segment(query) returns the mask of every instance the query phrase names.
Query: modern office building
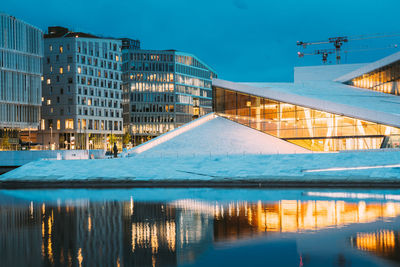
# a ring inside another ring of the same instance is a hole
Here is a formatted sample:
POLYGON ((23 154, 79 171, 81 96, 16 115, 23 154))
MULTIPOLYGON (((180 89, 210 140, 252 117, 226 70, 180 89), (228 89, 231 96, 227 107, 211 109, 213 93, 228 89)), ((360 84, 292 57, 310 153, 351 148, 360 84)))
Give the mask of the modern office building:
POLYGON ((39 125, 42 87, 41 86, 43 48, 43 32, 39 29, 27 23, 7 14, 0 13, 0 150, 5 149, 18 149, 21 130, 33 131, 37 131, 39 125))
POLYGON ((41 142, 54 148, 67 149, 103 149, 107 145, 109 150, 115 141, 121 150, 122 145, 123 124, 122 117, 121 52, 122 40, 101 37, 81 32, 74 32, 62 27, 49 27, 48 32, 44 37, 44 69, 41 130, 41 142))
POLYGON ((375 149, 400 146, 400 113, 399 109, 400 101, 397 88, 400 70, 400 52, 378 61, 368 64, 360 64, 296 68, 295 83, 236 83, 217 79, 213 80, 213 106, 216 113, 220 116, 313 151, 331 151, 369 149, 375 149))
POLYGON ((135 144, 141 143, 168 131, 172 130, 212 111, 212 79, 217 77, 216 72, 209 66, 193 55, 173 50, 140 50, 134 49, 123 49, 123 84, 124 98, 123 102, 124 130, 130 133, 135 144))

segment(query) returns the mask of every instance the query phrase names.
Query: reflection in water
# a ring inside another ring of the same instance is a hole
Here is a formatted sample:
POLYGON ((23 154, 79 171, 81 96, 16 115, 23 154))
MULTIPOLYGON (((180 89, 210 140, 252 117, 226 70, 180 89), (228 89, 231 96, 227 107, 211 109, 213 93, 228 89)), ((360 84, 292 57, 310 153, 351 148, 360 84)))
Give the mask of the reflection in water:
MULTIPOLYGON (((176 266, 193 261, 215 242, 233 240, 254 236, 284 232, 298 232, 343 226, 349 224, 371 222, 400 215, 400 203, 393 202, 379 203, 332 201, 311 201, 283 200, 275 202, 234 202, 230 203, 204 202, 192 200, 183 200, 167 203, 134 202, 132 199, 126 202, 111 201, 97 202, 86 201, 51 204, 29 202, 27 205, 0 206, 0 259, 5 266, 176 266)), ((392 231, 384 231, 371 234, 359 233, 352 240, 353 246, 362 250, 373 251, 377 253, 395 253, 394 246, 399 244, 399 235, 392 231)))
POLYGON ((357 233, 355 237, 350 238, 350 242, 352 246, 362 251, 366 251, 388 259, 396 261, 400 261, 400 232, 395 231, 391 230, 381 230, 377 232, 367 233, 357 233))

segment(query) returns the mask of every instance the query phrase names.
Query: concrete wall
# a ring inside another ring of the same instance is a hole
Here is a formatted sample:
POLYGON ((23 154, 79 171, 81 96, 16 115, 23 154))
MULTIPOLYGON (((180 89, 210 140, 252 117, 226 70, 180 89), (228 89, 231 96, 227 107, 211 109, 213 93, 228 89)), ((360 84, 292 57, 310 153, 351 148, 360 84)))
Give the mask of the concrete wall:
POLYGON ((0 166, 21 166, 32 161, 43 159, 71 160, 86 159, 92 158, 97 159, 104 158, 104 150, 46 150, 31 150, 29 151, 0 151, 0 166))

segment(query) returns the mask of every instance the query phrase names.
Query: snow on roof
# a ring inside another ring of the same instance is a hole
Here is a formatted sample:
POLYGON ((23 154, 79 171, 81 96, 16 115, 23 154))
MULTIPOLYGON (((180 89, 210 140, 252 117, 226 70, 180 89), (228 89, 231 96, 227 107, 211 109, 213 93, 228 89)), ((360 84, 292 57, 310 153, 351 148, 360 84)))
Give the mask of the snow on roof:
MULTIPOLYGON (((161 142, 156 139, 150 140, 142 146, 148 146, 148 148, 143 150, 140 146, 129 151, 129 154, 143 154, 143 156, 182 156, 186 155, 188 156, 216 154, 224 155, 245 154, 277 154, 300 153, 310 153, 310 151, 301 147, 248 127, 210 113, 206 119, 201 118, 191 123, 195 125, 194 127, 188 127, 187 130, 181 131, 177 134, 173 132, 169 132, 158 138, 161 142), (194 123, 199 120, 202 123, 194 123)), ((178 130, 185 127, 185 125, 177 129, 178 130)))
POLYGON ((362 75, 368 73, 372 71, 400 60, 400 52, 398 52, 393 54, 379 60, 366 65, 358 69, 344 75, 336 79, 335 80, 335 81, 340 82, 345 82, 362 75))
POLYGON ((213 79, 213 86, 220 87, 271 99, 301 106, 328 112, 392 126, 396 127, 400 127, 400 98, 397 96, 358 88, 331 81, 313 81, 297 83, 238 83, 217 79, 213 79))
POLYGON ((327 65, 310 66, 300 67, 294 67, 294 82, 309 81, 332 81, 341 76, 367 65, 367 63, 362 63, 360 64, 349 64, 327 65))

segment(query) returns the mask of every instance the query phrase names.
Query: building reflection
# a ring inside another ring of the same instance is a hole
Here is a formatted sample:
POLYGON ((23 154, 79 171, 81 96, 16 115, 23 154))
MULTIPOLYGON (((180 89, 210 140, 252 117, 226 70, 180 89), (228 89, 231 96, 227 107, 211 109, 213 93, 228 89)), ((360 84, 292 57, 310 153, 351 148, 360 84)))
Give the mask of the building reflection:
POLYGON ((216 214, 214 222, 214 234, 216 240, 235 239, 253 235, 258 235, 267 232, 299 232, 311 230, 317 230, 334 227, 338 227, 354 223, 362 223, 371 222, 385 218, 395 217, 400 215, 400 203, 386 202, 388 203, 367 203, 363 201, 352 203, 341 201, 307 201, 284 200, 274 203, 231 203, 224 211, 222 207, 216 209, 216 214))
POLYGON ((350 238, 350 242, 353 247, 359 250, 369 252, 381 257, 391 260, 395 261, 400 262, 400 232, 391 230, 380 230, 380 231, 369 233, 358 233, 353 237, 350 238))
MULTIPOLYGON (((225 203, 182 200, 169 203, 136 203, 132 200, 125 202, 110 201, 106 202, 95 202, 83 201, 71 203, 62 203, 50 205, 42 203, 29 203, 25 205, 0 206, 0 257, 4 266, 176 266, 193 261, 215 242, 230 241, 255 236, 286 232, 298 232, 343 226, 354 223, 372 222, 381 219, 400 216, 400 203, 393 202, 377 203, 333 201, 309 201, 283 200, 275 202, 239 202, 225 203)), ((391 252, 390 246, 398 246, 399 234, 392 232, 381 232, 372 234, 358 234, 353 239, 354 246, 362 250, 391 252)))

